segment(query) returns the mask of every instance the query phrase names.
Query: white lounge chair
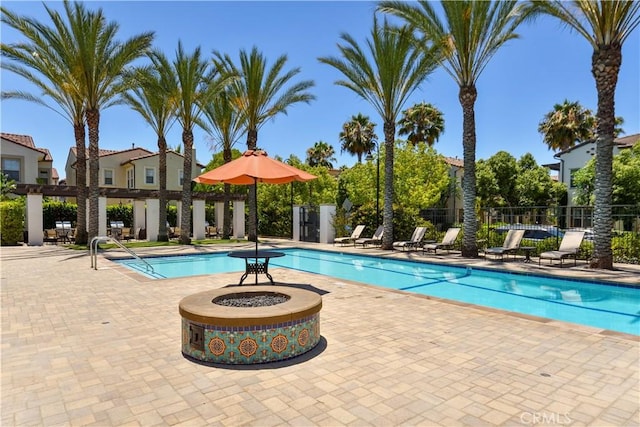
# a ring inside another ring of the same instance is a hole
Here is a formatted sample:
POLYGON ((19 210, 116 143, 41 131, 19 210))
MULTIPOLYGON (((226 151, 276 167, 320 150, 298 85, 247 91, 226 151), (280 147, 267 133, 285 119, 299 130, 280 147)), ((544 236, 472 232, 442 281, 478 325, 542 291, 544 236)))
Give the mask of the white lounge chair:
POLYGON ((408 250, 417 249, 421 243, 423 239, 426 232, 427 227, 416 227, 410 239, 406 241, 401 241, 393 242, 393 248, 395 249, 408 250))
POLYGON ((384 228, 381 224, 376 230, 372 237, 368 238, 362 238, 354 240, 354 246, 358 245, 362 245, 364 248, 368 245, 381 245, 382 241, 383 233, 384 228))
POLYGON ((509 230, 501 247, 493 247, 485 249, 485 254, 493 254, 496 258, 499 254, 502 260, 505 254, 514 253, 519 249, 520 243, 524 235, 525 231, 524 229, 513 229, 509 230))
POLYGON ((437 249, 447 249, 448 251, 453 247, 458 235, 461 230, 460 228, 449 228, 446 233, 441 242, 426 244, 423 247, 423 253, 426 252, 432 251, 437 254, 437 249))
POLYGON ((544 252, 539 255, 539 266, 542 259, 550 259, 550 264, 552 264, 554 260, 560 260, 560 264, 561 266, 564 259, 573 257, 574 261, 574 265, 577 265, 577 255, 585 233, 584 231, 567 231, 563 237, 558 250, 544 252))
POLYGON ((365 225, 357 225, 350 236, 342 237, 338 237, 334 239, 334 245, 337 243, 342 244, 342 245, 354 243, 357 239, 359 239, 361 235, 365 228, 365 225))

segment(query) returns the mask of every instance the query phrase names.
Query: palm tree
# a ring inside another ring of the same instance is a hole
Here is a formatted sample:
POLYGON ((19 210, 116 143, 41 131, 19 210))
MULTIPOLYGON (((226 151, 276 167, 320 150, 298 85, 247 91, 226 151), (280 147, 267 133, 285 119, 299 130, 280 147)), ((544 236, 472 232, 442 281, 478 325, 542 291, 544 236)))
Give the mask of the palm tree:
POLYGON ((99 194, 99 135, 100 111, 121 102, 120 96, 127 88, 123 81, 123 76, 128 66, 135 60, 146 54, 150 47, 153 39, 153 33, 149 32, 134 36, 122 43, 115 39, 120 26, 115 22, 108 22, 100 8, 95 12, 87 11, 82 3, 71 4, 65 0, 64 6, 68 23, 68 28, 56 13, 55 26, 69 44, 69 48, 73 49, 75 56, 69 59, 73 68, 72 76, 84 102, 89 142, 89 216, 88 239, 97 236, 99 228, 98 202, 99 194))
POLYGON ((352 117, 350 121, 344 123, 342 130, 339 135, 341 143, 341 152, 347 152, 352 155, 356 155, 360 164, 364 153, 370 153, 375 149, 377 141, 377 137, 374 132, 375 124, 370 121, 369 117, 358 113, 358 115, 352 117))
POLYGON ((426 142, 430 147, 438 140, 440 135, 444 133, 444 117, 441 111, 431 104, 422 102, 411 107, 402 113, 402 117, 398 124, 400 128, 398 132, 399 135, 408 135, 408 141, 415 145, 421 142, 426 142))
POLYGON ((175 108, 171 94, 175 93, 176 83, 171 65, 163 53, 157 50, 152 52, 149 56, 154 66, 149 67, 138 67, 131 72, 129 77, 132 85, 128 92, 122 94, 123 100, 146 121, 157 135, 157 139, 159 163, 159 220, 158 241, 169 241, 166 224, 167 220, 167 148, 166 135, 175 120, 175 108))
MULTIPOLYGON (((79 244, 87 244, 86 203, 87 194, 86 187, 86 154, 84 105, 72 76, 72 67, 74 55, 71 41, 62 39, 68 32, 61 32, 31 18, 18 16, 1 7, 2 23, 15 29, 25 36, 28 42, 9 45, 2 43, 1 48, 2 55, 6 60, 1 63, 2 68, 18 74, 36 86, 45 98, 50 98, 55 105, 48 104, 42 97, 21 91, 2 92, 2 99, 22 99, 42 105, 55 111, 73 125, 76 150, 76 168, 77 208, 75 242, 79 244)), ((44 6, 53 22, 61 21, 57 13, 44 6)))
POLYGON ((594 215, 594 255, 591 262, 592 268, 613 269, 613 255, 611 246, 612 228, 613 224, 611 203, 612 199, 612 179, 613 143, 616 125, 614 99, 618 76, 622 61, 622 45, 640 22, 640 2, 629 0, 575 0, 570 2, 554 1, 533 1, 540 12, 553 16, 585 38, 593 48, 592 63, 592 73, 595 80, 598 97, 596 143, 596 173, 594 215))
POLYGON ((323 141, 319 141, 313 144, 315 145, 307 150, 307 163, 311 166, 320 166, 325 167, 329 169, 333 169, 333 165, 332 162, 336 161, 334 156, 335 152, 333 146, 323 141))
MULTIPOLYGON (((219 93, 217 98, 205 105, 204 111, 204 115, 208 121, 206 129, 208 133, 212 136, 215 146, 222 147, 224 163, 228 163, 232 161, 232 148, 237 143, 240 138, 245 125, 240 116, 233 106, 230 101, 231 94, 228 89, 219 93)), ((223 234, 223 239, 228 239, 230 235, 232 225, 230 196, 231 186, 228 184, 224 184, 224 193, 223 234)))
POLYGON ((340 71, 346 79, 335 83, 351 90, 370 103, 383 119, 383 127, 385 139, 385 169, 383 223, 384 227, 382 249, 392 249, 393 237, 393 175, 396 122, 402 108, 409 97, 435 68, 437 61, 436 55, 416 48, 416 42, 409 26, 398 27, 390 25, 387 21, 380 27, 375 16, 371 36, 367 41, 368 54, 349 34, 343 33, 341 38, 347 45, 338 45, 342 57, 324 57, 318 59, 323 63, 330 65, 340 71))
POLYGON ((477 96, 476 82, 492 57, 507 41, 518 37, 515 31, 522 21, 530 16, 527 4, 513 0, 487 1, 461 0, 440 2, 444 13, 444 21, 436 12, 431 1, 421 0, 417 4, 398 1, 384 1, 379 4, 378 9, 400 17, 424 35, 427 40, 432 40, 441 46, 444 51, 443 67, 454 79, 459 86, 459 98, 463 112, 463 210, 464 208, 462 255, 466 257, 477 257, 477 219, 475 214, 476 192, 475 160, 476 142, 475 117, 474 107, 477 96))
MULTIPOLYGON (((266 122, 281 113, 286 114, 289 107, 300 102, 308 103, 316 98, 306 90, 314 86, 314 82, 310 80, 303 81, 287 86, 296 75, 300 73, 300 68, 295 68, 285 72, 283 70, 287 60, 287 56, 283 55, 277 58, 273 66, 267 69, 267 60, 254 45, 250 53, 244 50, 240 51, 239 65, 234 64, 229 55, 214 51, 214 62, 217 68, 226 72, 231 75, 240 76, 231 85, 232 98, 231 102, 239 113, 247 131, 247 149, 252 150, 257 148, 258 130, 266 122)), ((257 234, 255 194, 255 189, 252 185, 249 189, 249 199, 248 240, 257 241, 257 234)))
POLYGON ((231 75, 222 73, 218 78, 218 69, 212 66, 211 61, 201 59, 201 50, 198 46, 191 55, 185 53, 181 43, 179 41, 175 59, 171 65, 177 81, 175 92, 171 94, 176 104, 176 117, 182 128, 182 140, 184 151, 181 219, 180 225, 181 233, 179 240, 183 244, 190 244, 191 216, 191 191, 193 152, 193 129, 196 125, 205 128, 206 126, 202 119, 205 107, 223 90, 230 80, 231 75))
POLYGON ((591 110, 583 108, 578 102, 570 102, 566 100, 561 104, 555 104, 552 111, 546 114, 543 120, 539 123, 538 132, 543 135, 543 139, 550 149, 557 151, 563 151, 574 146, 576 144, 593 138, 595 129, 595 118, 592 114, 591 110))

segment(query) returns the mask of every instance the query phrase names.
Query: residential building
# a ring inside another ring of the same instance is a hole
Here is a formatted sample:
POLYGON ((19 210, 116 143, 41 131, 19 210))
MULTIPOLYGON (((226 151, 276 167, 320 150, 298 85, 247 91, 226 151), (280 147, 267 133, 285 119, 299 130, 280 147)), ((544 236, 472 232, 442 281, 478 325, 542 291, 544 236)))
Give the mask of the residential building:
POLYGON ((34 184, 57 185, 59 178, 57 171, 53 167, 53 159, 48 149, 36 147, 32 137, 28 135, 15 134, 2 132, 0 135, 1 140, 0 153, 0 168, 3 173, 18 184, 34 184))
MULTIPOLYGON (((132 148, 124 150, 111 150, 101 149, 99 155, 99 187, 104 188, 116 188, 146 190, 159 190, 159 153, 150 151, 144 148, 132 146, 132 148)), ((167 191, 182 191, 183 175, 183 166, 184 158, 182 154, 172 150, 167 150, 167 191)), ((77 158, 76 148, 72 147, 69 152, 65 168, 67 185, 77 186, 75 169, 77 158)), ((194 149, 191 177, 199 175, 204 166, 195 160, 195 151, 194 149)), ((88 171, 88 159, 87 162, 87 186, 89 182, 88 171)))
MULTIPOLYGON (((566 150, 558 152, 553 156, 560 161, 556 168, 559 170, 559 181, 566 185, 568 193, 568 201, 567 205, 569 209, 568 215, 570 219, 569 226, 576 227, 591 227, 591 207, 577 207, 574 199, 576 195, 576 188, 573 181, 575 173, 583 167, 596 153, 596 144, 595 140, 591 140, 580 143, 566 150)), ((614 156, 624 150, 633 147, 635 144, 640 143, 640 133, 614 139, 613 152, 614 156)))

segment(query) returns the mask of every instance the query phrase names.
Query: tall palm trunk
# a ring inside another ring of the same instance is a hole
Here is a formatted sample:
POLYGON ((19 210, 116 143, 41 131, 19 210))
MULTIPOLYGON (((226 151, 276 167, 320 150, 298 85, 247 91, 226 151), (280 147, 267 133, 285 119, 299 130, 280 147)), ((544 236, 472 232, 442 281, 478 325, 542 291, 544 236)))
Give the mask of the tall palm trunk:
POLYGON ((166 224, 167 220, 167 158, 166 154, 167 148, 166 140, 164 136, 160 136, 158 140, 159 156, 159 189, 158 193, 159 201, 159 220, 158 241, 168 241, 167 228, 166 224))
POLYGON ((181 217, 180 229, 181 227, 180 240, 180 244, 190 244, 191 242, 190 236, 191 224, 191 204, 192 200, 191 189, 191 181, 193 150, 193 134, 191 130, 183 130, 182 139, 184 148, 183 179, 181 217))
POLYGON ((474 105, 477 98, 477 92, 475 86, 460 86, 459 97, 463 112, 463 163, 464 167, 463 176, 463 202, 464 216, 463 220, 464 230, 462 249, 462 257, 478 257, 478 252, 476 239, 477 235, 477 221, 475 209, 476 195, 476 178, 475 165, 476 145, 475 118, 474 105))
POLYGON ((385 170, 384 195, 383 222, 383 230, 382 249, 390 250, 393 249, 393 211, 394 189, 393 181, 394 177, 393 171, 394 163, 395 124, 393 121, 385 121, 383 128, 385 139, 385 158, 384 162, 385 170))
POLYGON ((88 195, 89 205, 88 241, 90 241, 99 234, 99 194, 100 190, 99 185, 99 130, 100 112, 96 109, 87 109, 86 116, 89 136, 89 191, 88 195))
POLYGON ((77 204, 76 225, 75 240, 76 244, 83 245, 88 243, 87 232, 87 223, 86 219, 87 213, 86 206, 87 208, 87 171, 85 138, 86 136, 84 122, 74 125, 74 133, 76 144, 76 196, 77 204))
MULTIPOLYGON (((256 194, 256 186, 252 185, 249 186, 248 199, 249 214, 248 221, 248 241, 257 241, 257 226, 256 219, 257 215, 256 194)), ((250 150, 255 150, 257 146, 257 138, 258 134, 256 129, 250 129, 247 133, 247 148, 250 150)))
POLYGON ((615 113, 614 104, 615 90, 622 59, 621 44, 613 44, 594 51, 592 58, 592 73, 595 79, 598 96, 596 156, 595 196, 594 213, 594 256, 591 262, 591 267, 603 269, 613 269, 613 258, 611 242, 613 222, 612 217, 612 178, 613 140, 615 125, 615 113))

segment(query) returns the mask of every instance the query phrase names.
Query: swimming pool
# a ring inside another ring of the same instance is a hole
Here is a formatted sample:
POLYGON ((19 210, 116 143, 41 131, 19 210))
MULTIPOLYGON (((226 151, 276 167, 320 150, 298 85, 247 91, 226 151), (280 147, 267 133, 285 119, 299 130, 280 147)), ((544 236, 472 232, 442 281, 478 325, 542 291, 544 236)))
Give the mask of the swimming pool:
MULTIPOLYGON (((640 335, 640 289, 623 286, 613 286, 605 283, 560 279, 542 276, 498 272, 484 269, 475 269, 336 252, 302 249, 285 249, 286 256, 270 260, 270 266, 294 269, 377 286, 474 304, 637 335, 640 335)), ((135 259, 118 261, 125 266, 153 278, 170 278, 238 271, 244 272, 244 260, 227 257, 226 253, 149 258, 144 259, 155 268, 153 275, 147 272, 146 265, 135 259)))

